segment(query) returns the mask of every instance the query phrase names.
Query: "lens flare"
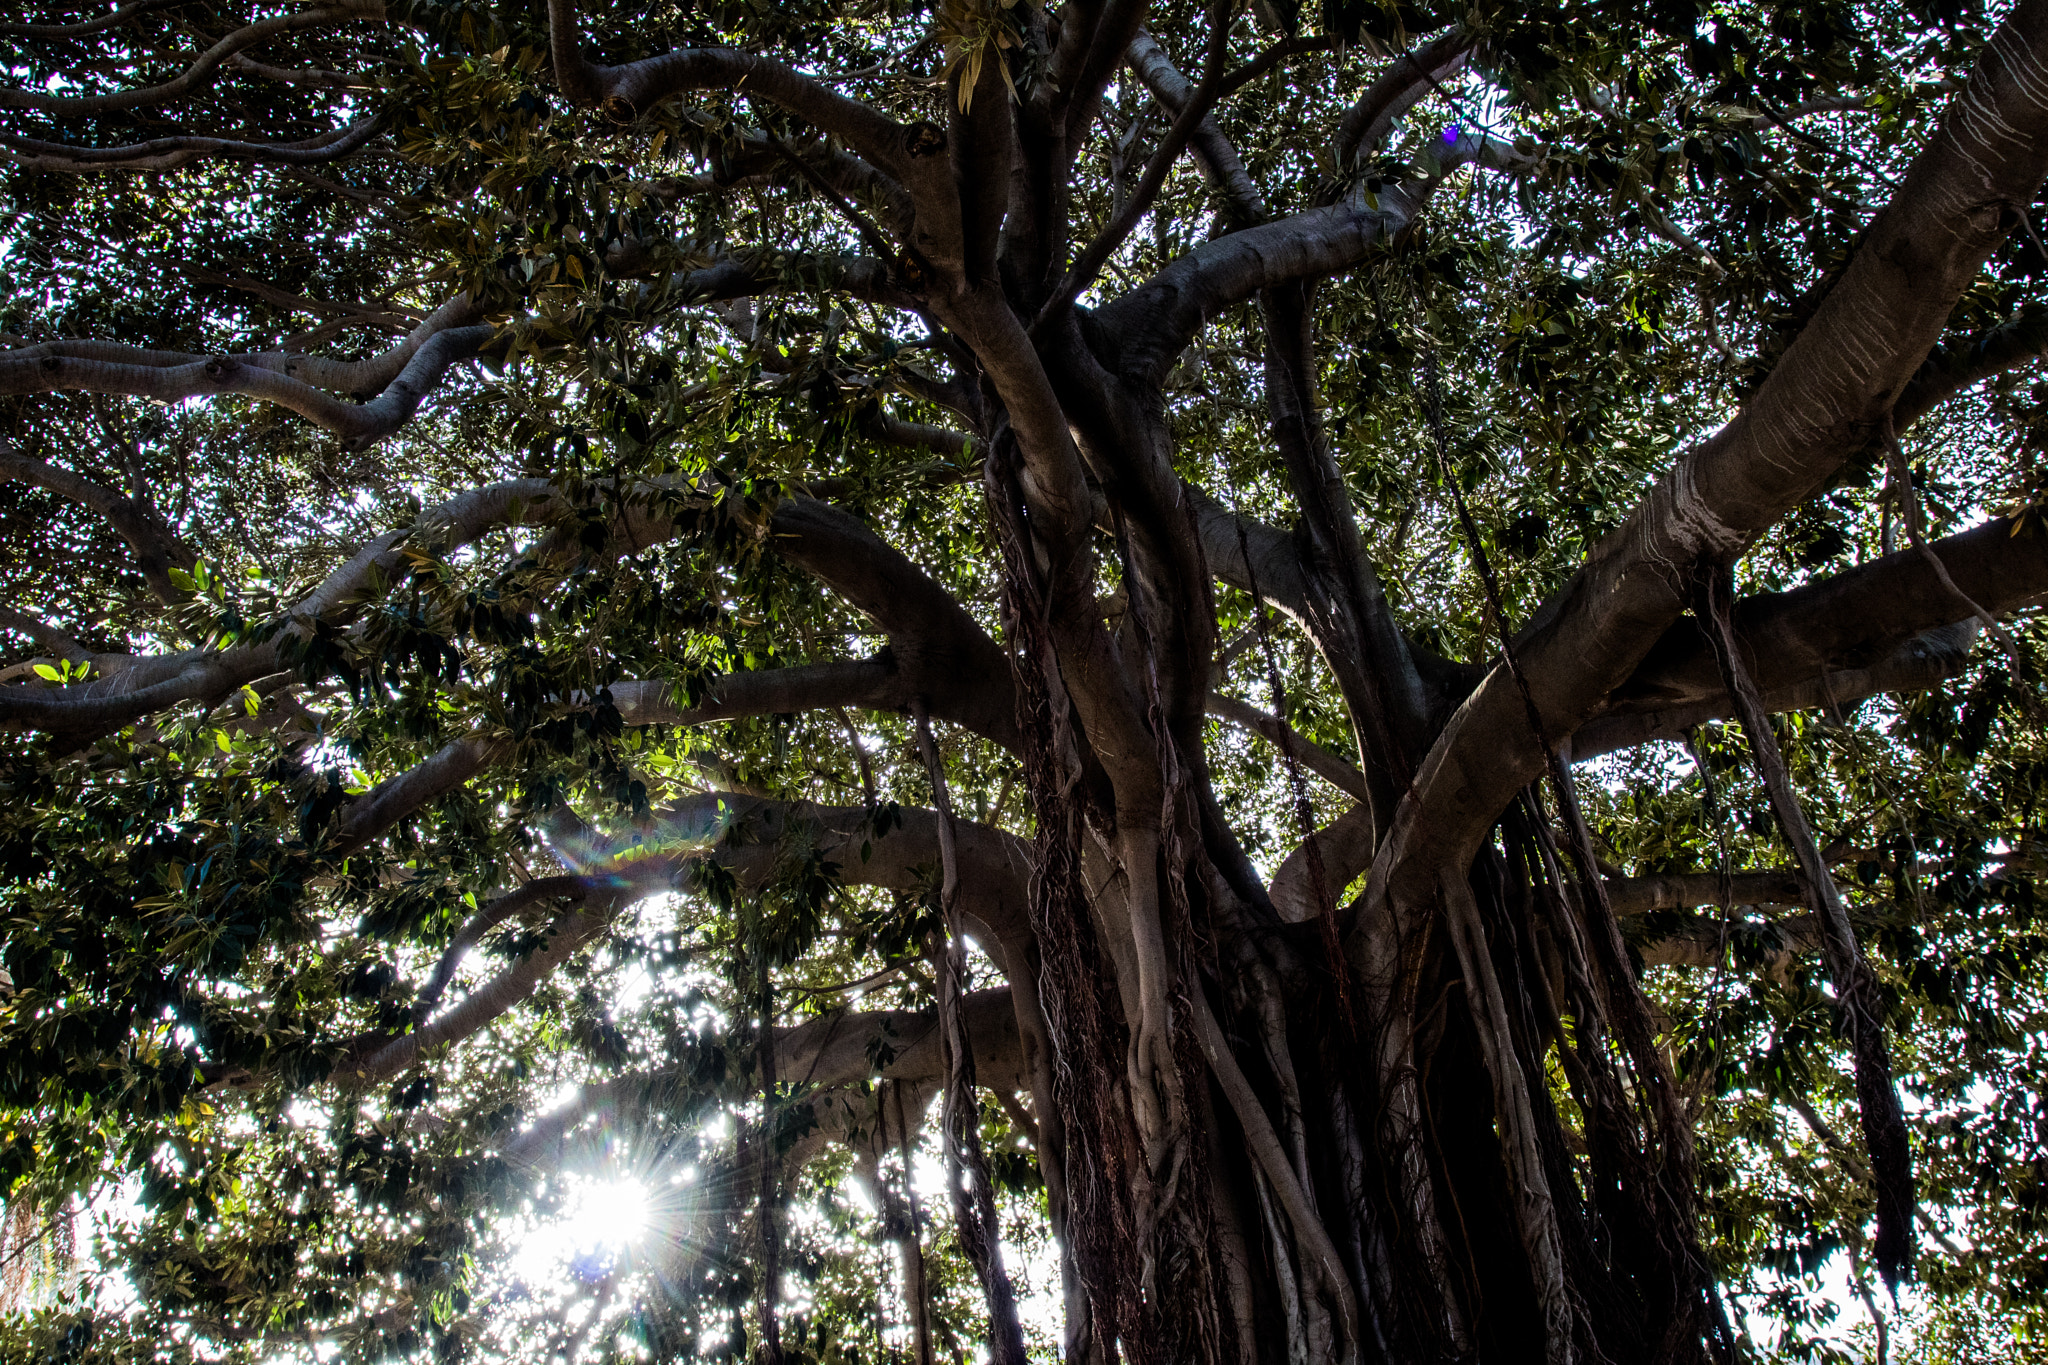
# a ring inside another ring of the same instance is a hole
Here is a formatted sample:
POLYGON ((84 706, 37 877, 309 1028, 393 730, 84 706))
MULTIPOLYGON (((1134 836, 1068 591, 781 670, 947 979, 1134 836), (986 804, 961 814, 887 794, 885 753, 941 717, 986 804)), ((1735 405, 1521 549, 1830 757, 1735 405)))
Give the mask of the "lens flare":
POLYGON ((534 1284, 546 1283, 562 1272, 586 1284, 604 1278, 647 1231, 650 1202, 647 1188, 635 1179, 578 1180, 560 1216, 535 1228, 518 1253, 514 1269, 519 1279, 534 1284))
POLYGON ((616 835, 604 835, 565 812, 548 826, 549 845, 570 871, 596 882, 624 883, 633 864, 677 854, 700 851, 711 846, 730 829, 735 813, 723 798, 709 795, 686 800, 639 828, 616 835))

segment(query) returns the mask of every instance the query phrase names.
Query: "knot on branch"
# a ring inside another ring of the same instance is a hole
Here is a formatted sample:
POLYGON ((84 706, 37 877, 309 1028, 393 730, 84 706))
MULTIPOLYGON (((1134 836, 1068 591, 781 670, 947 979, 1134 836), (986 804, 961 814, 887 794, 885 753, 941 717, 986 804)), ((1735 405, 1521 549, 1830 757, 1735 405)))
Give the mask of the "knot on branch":
POLYGON ((209 358, 204 364, 203 371, 208 378, 217 381, 225 381, 238 367, 236 361, 224 355, 216 355, 209 358))
POLYGON ((921 158, 942 153, 947 145, 946 133, 937 124, 921 120, 910 125, 905 132, 905 146, 907 154, 913 158, 921 158))
POLYGON ((62 367, 62 358, 55 354, 46 354, 40 361, 41 369, 47 373, 54 373, 62 367))
POLYGON ((603 99, 601 106, 602 111, 607 118, 618 124, 631 124, 638 116, 638 109, 630 99, 622 95, 614 94, 603 99))

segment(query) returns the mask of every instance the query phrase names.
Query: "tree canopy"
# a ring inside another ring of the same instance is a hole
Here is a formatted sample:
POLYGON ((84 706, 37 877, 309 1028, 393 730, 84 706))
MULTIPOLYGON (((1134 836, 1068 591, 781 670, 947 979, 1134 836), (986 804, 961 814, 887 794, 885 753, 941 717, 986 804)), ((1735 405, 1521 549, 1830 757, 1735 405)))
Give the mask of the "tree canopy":
POLYGON ((28 0, 0 28, 0 966, 0 1361, 472 1360, 865 1362, 1648 1362, 2036 1358, 2048 1336, 2048 845, 2048 630, 2048 377, 2048 0, 1557 0, 1460 6, 1389 0, 709 0, 28 0))

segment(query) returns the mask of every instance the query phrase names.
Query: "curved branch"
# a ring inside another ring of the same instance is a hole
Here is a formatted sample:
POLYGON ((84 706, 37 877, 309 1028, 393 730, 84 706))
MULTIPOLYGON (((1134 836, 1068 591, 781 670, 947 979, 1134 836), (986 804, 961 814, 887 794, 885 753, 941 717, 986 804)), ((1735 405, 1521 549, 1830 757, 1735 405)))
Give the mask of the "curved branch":
POLYGON ((214 704, 240 686, 284 669, 287 649, 309 636, 317 622, 350 604, 374 578, 388 575, 403 560, 402 548, 416 537, 442 552, 466 543, 493 525, 521 520, 530 514, 542 522, 562 509, 554 486, 543 478, 509 480, 465 493, 424 512, 414 526, 385 534, 370 542, 287 612, 279 630, 264 641, 220 651, 195 650, 136 660, 115 677, 52 689, 0 688, 0 723, 28 724, 52 732, 86 732, 124 724, 154 711, 199 698, 214 704))
MULTIPOLYGON (((1009 748, 1017 744, 1007 656, 948 592, 851 514, 798 495, 778 503, 767 524, 778 550, 877 621, 891 645, 875 659, 779 671, 771 675, 730 675, 695 706, 675 711, 666 684, 635 684, 622 704, 649 708, 644 723, 690 723, 827 706, 906 707, 912 693, 925 694, 933 711, 1009 748)), ((321 622, 350 605, 369 583, 396 570, 408 545, 444 553, 499 523, 549 524, 569 509, 552 482, 532 477, 475 489, 423 513, 415 525, 375 538, 286 614, 281 630, 262 642, 219 652, 196 651, 135 661, 116 677, 60 688, 0 688, 0 720, 57 732, 90 731, 123 724, 156 710, 199 698, 217 702, 236 688, 286 667, 288 649, 321 622)), ((508 754, 501 737, 465 736, 423 765, 377 788, 331 833, 337 849, 352 850, 375 833, 357 836, 352 821, 378 832, 508 754)), ((658 518, 633 528, 635 544, 668 533, 669 522, 658 518)))
MULTIPOLYGON (((607 689, 624 725, 696 725, 751 716, 799 713, 844 706, 898 711, 924 690, 918 675, 907 673, 895 660, 873 659, 726 675, 711 682, 695 705, 683 705, 673 684, 665 681, 622 681, 607 689)), ((323 847, 331 858, 349 855, 437 799, 514 755, 516 747, 510 736, 478 734, 454 740, 413 767, 381 783, 345 806, 327 832, 323 847)), ((596 699, 580 697, 566 704, 572 709, 588 709, 596 699)))
MULTIPOLYGON (((696 706, 679 705, 674 685, 664 681, 630 681, 613 684, 608 692, 624 723, 694 725, 741 717, 792 712, 842 705, 865 705, 885 691, 895 701, 896 679, 893 670, 875 660, 729 675, 716 680, 696 706)), ((413 767, 381 783, 345 806, 329 829, 324 846, 329 856, 347 856, 437 799, 515 754, 515 742, 506 735, 471 735, 451 742, 413 767)), ((584 697, 571 704, 571 709, 588 709, 596 699, 584 697)))
POLYGON ((87 36, 118 25, 137 15, 178 3, 183 0, 134 0, 109 14, 97 18, 64 25, 45 25, 0 20, 0 35, 38 39, 67 39, 87 36))
POLYGON ((1148 281, 1098 310, 1097 319, 1109 333, 1124 337, 1124 367, 1135 380, 1157 385, 1185 346, 1213 316, 1267 289, 1296 280, 1328 277, 1352 268, 1405 229, 1451 173, 1468 164, 1514 174, 1533 169, 1540 158, 1482 133, 1468 131, 1439 151, 1436 174, 1429 180, 1387 187, 1370 206, 1360 190, 1342 203, 1320 207, 1208 241, 1165 267, 1148 281))
POLYGON ((851 513, 797 495, 778 502, 769 526, 775 550, 873 619, 889 639, 893 666, 924 695, 933 713, 1010 749, 1018 747, 1008 656, 950 592, 851 513))
MULTIPOLYGON (((697 857, 726 866, 741 886, 756 892, 773 879, 788 848, 806 841, 841 883, 919 892, 927 887, 939 856, 937 815, 929 810, 900 810, 896 828, 877 834, 872 810, 775 801, 725 791, 692 797, 665 812, 662 826, 718 838, 707 852, 648 849, 634 840, 594 841, 583 873, 533 881, 479 911, 445 952, 417 1007, 431 1008, 452 977, 464 952, 499 922, 551 897, 579 901, 584 907, 558 920, 546 943, 410 1033, 360 1040, 335 1070, 364 1084, 386 1079, 416 1062, 425 1051, 470 1037, 529 997, 552 972, 605 931, 621 909, 640 897, 670 888, 687 861, 697 857)), ((956 821, 956 851, 967 882, 961 911, 1007 973, 1029 963, 1028 848, 1013 836, 974 822, 956 821)), ((791 1032, 806 1048, 799 1069, 781 1073, 801 1083, 836 1084, 862 1077, 871 1065, 873 1038, 843 1036, 827 1015, 791 1032)), ((974 1039, 1015 1039, 1022 1034, 1009 991, 977 992, 968 1002, 1000 999, 1005 1013, 990 1029, 973 1022, 974 1039)))
POLYGON ((1257 733, 1276 745, 1281 744, 1283 733, 1303 764, 1333 786, 1360 801, 1369 800, 1365 779, 1357 767, 1300 734, 1278 717, 1236 699, 1212 691, 1206 700, 1209 713, 1257 733))
MULTIPOLYGON (((889 262, 869 257, 843 256, 837 257, 807 256, 783 252, 755 251, 670 274, 664 281, 642 285, 643 292, 665 290, 667 298, 680 305, 791 293, 795 289, 838 290, 865 301, 912 311, 918 306, 915 298, 896 282, 889 262)), ((629 246, 624 253, 607 258, 607 270, 624 277, 646 272, 641 247, 629 246)))
MULTIPOLYGON (((1236 150, 1210 113, 1204 112, 1192 130, 1188 145, 1206 177, 1225 201, 1227 221, 1234 227, 1250 226, 1268 219, 1271 212, 1236 150)), ((1169 116, 1177 120, 1197 93, 1192 83, 1172 65, 1171 60, 1151 34, 1141 31, 1131 42, 1127 58, 1131 69, 1169 116)))
POLYGON ((275 353, 204 357, 147 351, 105 342, 57 342, 0 353, 0 393, 17 394, 68 390, 119 394, 168 402, 236 393, 288 407, 359 446, 389 435, 407 421, 452 365, 475 356, 496 331, 489 325, 449 326, 451 318, 475 315, 466 298, 456 299, 421 324, 406 341, 369 360, 353 363, 275 353), (343 402, 322 389, 365 388, 379 396, 360 404, 343 402))
POLYGON ((1386 139, 1397 119, 1445 80, 1463 67, 1477 43, 1477 35, 1460 25, 1414 52, 1399 55, 1341 118, 1334 146, 1339 166, 1351 168, 1386 139))
POLYGON ((386 18, 384 0, 340 0, 319 8, 263 20, 235 31, 199 55, 183 74, 159 85, 93 96, 66 96, 12 87, 0 87, 0 109, 27 109, 63 117, 78 117, 169 102, 197 90, 229 57, 280 35, 357 20, 386 18))
POLYGON ((1298 544, 1291 534, 1257 520, 1234 513, 1199 488, 1189 487, 1186 494, 1192 504, 1205 558, 1218 580, 1248 593, 1256 581, 1262 599, 1298 622, 1306 619, 1309 611, 1307 581, 1298 544))
POLYGON ((787 146, 760 133, 739 129, 732 149, 720 157, 706 174, 660 179, 649 187, 656 196, 673 203, 688 197, 760 183, 790 184, 794 182, 780 172, 789 172, 792 153, 823 179, 838 193, 853 199, 878 199, 899 231, 908 232, 914 209, 902 186, 864 160, 817 138, 787 146))
POLYGON ((1901 431, 1946 399, 1982 381, 2039 359, 2048 352, 2048 306, 2029 304, 2006 323, 1983 334, 1943 346, 1932 353, 1902 393, 1892 412, 1896 428, 1901 431))
POLYGON ((438 1004, 468 951, 493 929, 510 918, 528 911, 541 901, 553 899, 583 900, 589 891, 584 879, 570 874, 532 880, 499 897, 482 907, 464 923, 442 954, 428 982, 416 998, 413 1007, 416 1016, 425 1019, 438 1004))
POLYGON ((77 475, 21 453, 6 438, 0 438, 0 478, 32 483, 68 501, 82 505, 105 518, 136 552, 137 562, 153 592, 166 603, 182 600, 188 595, 174 584, 169 575, 171 568, 189 571, 199 557, 178 535, 176 531, 144 497, 126 497, 77 475))
MULTIPOLYGON (((775 1032, 776 1071, 804 1087, 800 1103, 809 1103, 818 1127, 789 1156, 799 1163, 828 1141, 847 1141, 871 1135, 873 1098, 860 1089, 874 1077, 922 1089, 935 1086, 945 1073, 934 1011, 874 1010, 832 1013, 775 1032), (878 1055, 890 1060, 877 1067, 878 1055), (858 1121, 865 1111, 871 1122, 858 1121)), ((538 1119, 504 1146, 502 1156, 513 1167, 527 1169, 557 1161, 578 1127, 594 1116, 609 1118, 670 1096, 688 1080, 681 1068, 663 1068, 585 1085, 572 1100, 538 1119)), ((987 1086, 1014 1088, 1025 1081, 1023 1051, 1007 989, 971 992, 961 1001, 974 1045, 975 1067, 987 1086)), ((922 1103, 907 1107, 912 1115, 922 1114, 922 1103)))
POLYGON ((581 104, 598 104, 616 121, 629 122, 667 98, 697 89, 740 90, 773 101, 822 130, 829 130, 870 161, 902 180, 912 152, 907 141, 908 129, 864 103, 845 97, 777 60, 725 48, 684 49, 616 66, 596 66, 585 57, 573 0, 547 0, 557 85, 568 99, 581 104))
POLYGON ((288 69, 270 65, 243 54, 237 54, 226 62, 229 68, 238 72, 273 82, 311 88, 361 92, 375 89, 374 82, 361 77, 324 69, 288 69))
POLYGON ((1084 249, 1043 311, 1053 313, 1078 297, 1148 211, 1174 163, 1219 101, 1268 71, 1290 55, 1328 45, 1325 37, 1306 39, 1286 39, 1267 48, 1255 58, 1227 74, 1205 82, 1183 104, 1135 186, 1116 215, 1084 249))
MULTIPOLYGON (((465 1041, 532 995, 542 982, 579 950, 591 944, 607 930, 628 897, 623 888, 609 888, 602 897, 594 898, 587 909, 569 914, 556 923, 544 946, 524 957, 463 998, 461 1002, 414 1031, 387 1042, 364 1055, 343 1060, 336 1070, 341 1076, 367 1086, 404 1071, 432 1049, 465 1041)), ((640 887, 641 895, 654 888, 640 887)))
POLYGON ((472 777, 511 755, 514 746, 508 737, 471 736, 452 742, 415 766, 383 782, 344 806, 328 830, 323 848, 329 857, 338 858, 355 852, 431 802, 460 787, 472 777))
POLYGON ((96 656, 68 633, 33 616, 0 604, 0 629, 26 636, 53 655, 69 660, 93 660, 96 656))
POLYGON ((0 133, 0 147, 6 147, 16 162, 31 170, 78 173, 108 170, 168 170, 209 155, 242 162, 308 166, 339 159, 361 149, 382 127, 386 117, 381 111, 339 128, 298 142, 262 143, 195 135, 174 136, 104 148, 89 148, 0 133))
MULTIPOLYGON (((1378 845, 1378 832, 1370 802, 1361 802, 1311 836, 1330 896, 1337 897, 1370 866, 1378 845)), ((1268 891, 1276 912, 1285 923, 1304 923, 1316 919, 1321 912, 1309 850, 1310 840, 1304 840, 1278 867, 1268 891)))

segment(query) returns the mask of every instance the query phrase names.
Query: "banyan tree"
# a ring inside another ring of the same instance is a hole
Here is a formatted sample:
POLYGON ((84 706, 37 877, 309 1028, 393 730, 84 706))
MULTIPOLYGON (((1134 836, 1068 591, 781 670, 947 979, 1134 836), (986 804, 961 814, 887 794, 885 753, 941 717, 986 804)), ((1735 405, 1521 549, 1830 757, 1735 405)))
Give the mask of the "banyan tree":
POLYGON ((2048 977, 2035 907, 2048 753, 2041 688, 2048 321, 2048 1, 1548 0, 1526 5, 1266 0, 661 0, 27 0, 8 15, 0 98, 0 1184, 6 1361, 729 1360, 1108 1365, 1988 1358, 2048 1333, 2048 977))

